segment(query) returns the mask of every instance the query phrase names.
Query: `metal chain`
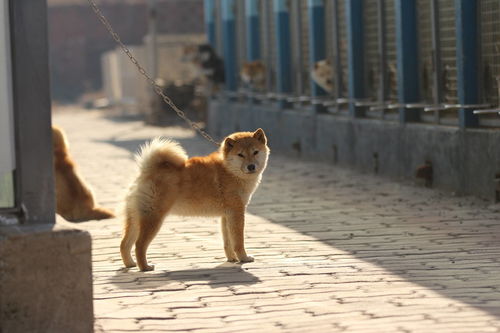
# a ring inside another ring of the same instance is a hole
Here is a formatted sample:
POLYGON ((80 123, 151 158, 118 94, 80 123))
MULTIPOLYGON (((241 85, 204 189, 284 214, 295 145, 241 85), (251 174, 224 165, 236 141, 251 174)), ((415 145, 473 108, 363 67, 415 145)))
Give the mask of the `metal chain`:
POLYGON ((220 143, 216 141, 198 125, 189 119, 183 111, 178 108, 168 96, 164 94, 161 88, 139 63, 132 53, 124 44, 121 40, 119 35, 116 33, 107 19, 93 0, 87 0, 93 10, 115 41, 129 58, 132 63, 136 66, 138 70, 147 80, 157 94, 162 98, 164 102, 172 108, 177 114, 183 120, 207 140, 215 145, 220 146, 220 143))

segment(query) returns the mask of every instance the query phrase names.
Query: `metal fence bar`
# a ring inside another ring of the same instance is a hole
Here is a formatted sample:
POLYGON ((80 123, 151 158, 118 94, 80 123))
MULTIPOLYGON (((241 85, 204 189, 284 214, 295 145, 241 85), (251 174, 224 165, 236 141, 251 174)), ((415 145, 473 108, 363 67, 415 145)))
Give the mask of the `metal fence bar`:
MULTIPOLYGON (((432 101, 434 105, 438 105, 443 102, 443 76, 441 56, 441 41, 439 36, 440 26, 440 15, 438 3, 437 4, 438 0, 431 0, 430 6, 431 22, 431 28, 432 56, 432 74, 433 78, 432 83, 433 100, 432 101)), ((437 124, 439 121, 440 115, 440 110, 435 111, 434 119, 437 124)))
POLYGON ((335 79, 335 96, 338 100, 338 98, 342 97, 343 88, 342 85, 343 81, 341 51, 341 44, 339 21, 339 15, 343 15, 343 13, 339 13, 338 1, 343 1, 341 0, 333 0, 333 4, 332 8, 333 14, 333 34, 332 32, 333 40, 333 54, 334 60, 332 63, 335 79))
POLYGON ((291 1, 291 9, 293 13, 293 22, 292 22, 294 41, 293 45, 294 67, 294 79, 295 85, 294 89, 297 96, 301 96, 304 92, 302 72, 303 60, 302 56, 301 43, 302 24, 302 20, 301 16, 302 14, 299 1, 291 1))
POLYGON ((433 78, 433 92, 434 98, 433 102, 437 105, 443 101, 443 77, 442 73, 441 52, 441 45, 439 35, 439 8, 437 2, 439 0, 431 0, 431 20, 432 42, 432 46, 433 78))
MULTIPOLYGON (((325 33, 325 12, 323 0, 308 0, 308 11, 309 21, 308 19, 309 27, 309 67, 313 69, 315 62, 326 59, 326 51, 325 44, 326 40, 325 33)), ((311 90, 311 96, 314 98, 325 96, 326 92, 310 78, 311 90)), ((313 109, 316 111, 321 111, 324 107, 319 104, 313 104, 313 109)))
MULTIPOLYGON (((401 104, 415 103, 419 102, 418 58, 417 39, 416 0, 395 0, 396 30, 397 58, 397 73, 398 95, 398 102, 401 104)), ((405 123, 411 121, 419 121, 421 112, 417 109, 399 108, 400 122, 405 123)))
POLYGON ((386 58, 387 56, 386 47, 387 49, 386 37, 385 14, 385 0, 378 0, 377 7, 378 27, 378 42, 379 64, 379 82, 378 101, 383 104, 387 99, 388 95, 387 74, 386 70, 387 64, 386 58))
POLYGON ((261 13, 262 27, 263 28, 261 32, 263 37, 261 41, 263 46, 263 57, 265 60, 264 62, 266 66, 266 89, 269 94, 274 90, 273 83, 273 71, 272 64, 273 66, 272 51, 272 39, 270 35, 271 30, 271 22, 272 16, 269 10, 270 8, 265 0, 262 0, 260 4, 260 9, 261 13))
POLYGON ((345 0, 347 33, 348 50, 348 95, 350 100, 349 107, 349 111, 352 116, 357 117, 362 116, 364 112, 362 107, 355 106, 355 100, 359 100, 365 98, 365 91, 364 86, 365 82, 364 77, 364 47, 363 42, 364 38, 363 29, 363 0, 345 0))
POLYGON ((246 0, 245 5, 246 27, 247 56, 247 60, 249 61, 260 60, 259 23, 259 11, 258 4, 259 0, 246 0))
POLYGON ((215 9, 215 0, 205 0, 204 3, 204 13, 205 25, 208 44, 209 43, 215 50, 216 46, 216 27, 215 20, 216 16, 215 9))
POLYGON ((500 2, 497 0, 481 0, 479 4, 478 13, 479 21, 478 21, 480 32, 480 76, 479 80, 481 84, 480 90, 481 94, 480 99, 484 102, 491 105, 485 110, 475 110, 473 113, 479 115, 479 127, 491 127, 496 128, 500 127, 500 118, 499 116, 500 108, 499 104, 500 100, 500 2))
MULTIPOLYGON (((247 62, 247 42, 246 38, 247 24, 246 26, 245 2, 239 1, 235 1, 235 14, 236 36, 236 55, 237 53, 236 68, 238 69, 238 73, 244 63, 247 62)), ((241 76, 237 75, 238 81, 238 90, 240 93, 242 92, 240 84, 240 77, 241 76)))
POLYGON ((215 46, 216 52, 219 56, 223 57, 224 52, 223 49, 223 29, 222 10, 222 6, 221 4, 222 0, 212 0, 214 1, 215 13, 214 17, 215 25, 215 46))
MULTIPOLYGON (((478 49, 479 45, 477 36, 479 32, 477 18, 477 2, 474 0, 455 0, 456 12, 456 40, 457 46, 456 50, 457 62, 457 84, 458 102, 460 105, 479 104, 478 58, 478 49)), ((459 125, 461 128, 470 127, 475 127, 479 125, 478 116, 474 114, 472 109, 462 107, 459 111, 459 125)))
POLYGON ((222 10, 222 22, 223 48, 225 72, 225 89, 229 91, 236 91, 238 78, 237 75, 238 72, 236 60, 236 33, 235 10, 235 0, 221 0, 222 10))
MULTIPOLYGON (((290 35, 290 17, 287 5, 287 0, 274 0, 273 5, 273 9, 275 17, 276 26, 275 33, 277 45, 277 56, 276 63, 277 71, 276 90, 279 96, 280 95, 288 94, 292 92, 291 78, 291 57, 290 52, 291 48, 290 35)), ((289 103, 283 98, 279 98, 278 102, 279 108, 285 108, 289 106, 289 103)))

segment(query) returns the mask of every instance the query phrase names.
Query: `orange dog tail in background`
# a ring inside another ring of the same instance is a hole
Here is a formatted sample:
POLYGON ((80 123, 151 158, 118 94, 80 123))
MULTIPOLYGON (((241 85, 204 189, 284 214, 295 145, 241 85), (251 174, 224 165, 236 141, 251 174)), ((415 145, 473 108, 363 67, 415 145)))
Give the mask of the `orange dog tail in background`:
POLYGON ((75 222, 105 219, 115 217, 114 213, 107 209, 96 206, 94 196, 90 187, 77 172, 75 163, 71 158, 69 154, 69 149, 66 137, 61 128, 54 126, 52 127, 53 143, 54 165, 56 200, 56 212, 68 221, 75 222))

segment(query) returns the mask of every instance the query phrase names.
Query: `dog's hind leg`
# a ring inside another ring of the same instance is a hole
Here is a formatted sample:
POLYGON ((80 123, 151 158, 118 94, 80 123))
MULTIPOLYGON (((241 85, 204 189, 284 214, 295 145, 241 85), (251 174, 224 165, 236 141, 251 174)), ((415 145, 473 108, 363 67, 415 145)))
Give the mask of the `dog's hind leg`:
POLYGON ((124 234, 120 245, 120 249, 121 255, 124 265, 128 268, 137 266, 133 259, 131 255, 131 250, 138 237, 139 233, 139 229, 136 221, 132 221, 131 217, 127 216, 124 230, 124 234))
POLYGON ((137 240, 135 244, 135 250, 137 262, 138 266, 141 271, 150 271, 154 270, 154 266, 150 266, 147 261, 146 254, 148 248, 151 242, 158 232, 162 224, 164 218, 166 214, 152 214, 146 217, 141 217, 139 221, 139 234, 137 240))

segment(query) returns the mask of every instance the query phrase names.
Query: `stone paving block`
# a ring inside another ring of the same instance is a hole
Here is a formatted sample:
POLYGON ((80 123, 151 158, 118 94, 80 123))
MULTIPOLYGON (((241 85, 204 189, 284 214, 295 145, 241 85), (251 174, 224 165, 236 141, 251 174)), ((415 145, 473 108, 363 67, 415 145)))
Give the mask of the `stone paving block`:
POLYGON ((251 320, 255 322, 263 321, 266 322, 270 321, 275 322, 299 322, 310 319, 312 316, 304 310, 286 309, 281 309, 268 312, 256 313, 251 314, 247 315, 230 315, 223 318, 224 322, 233 322, 245 320, 251 320))
POLYGON ((96 319, 94 326, 94 330, 96 333, 115 332, 138 332, 141 328, 137 320, 133 318, 106 318, 100 317, 102 318, 96 319))
MULTIPOLYGON (((442 192, 395 183, 366 174, 360 174, 329 165, 295 160, 272 154, 261 185, 248 208, 246 227, 246 247, 257 260, 251 264, 226 266, 218 218, 168 217, 148 253, 156 268, 154 272, 140 273, 137 269, 123 270, 119 250, 123 216, 104 221, 93 221, 74 225, 91 233, 93 242, 95 330, 101 332, 258 332, 497 332, 500 325, 500 264, 500 207, 472 198, 458 198, 442 192)), ((121 120, 111 113, 87 111, 72 113, 56 113, 53 119, 67 131, 72 154, 82 175, 94 188, 98 202, 112 208, 119 207, 136 169, 132 155, 144 141, 159 135, 174 137, 186 148, 190 156, 208 153, 216 149, 181 127, 147 127, 138 119, 121 120)))
POLYGON ((228 316, 234 315, 253 316, 256 312, 254 308, 247 305, 238 304, 240 305, 233 304, 225 306, 217 305, 217 307, 191 308, 185 308, 173 309, 172 311, 176 318, 182 319, 183 318, 191 318, 195 320, 199 319, 208 318, 224 318, 228 316))
POLYGON ((223 326, 223 322, 218 318, 199 318, 198 320, 194 320, 191 318, 185 318, 181 319, 169 319, 165 320, 161 319, 145 319, 138 321, 141 327, 140 331, 144 331, 171 332, 182 332, 205 329, 218 328, 223 326))

